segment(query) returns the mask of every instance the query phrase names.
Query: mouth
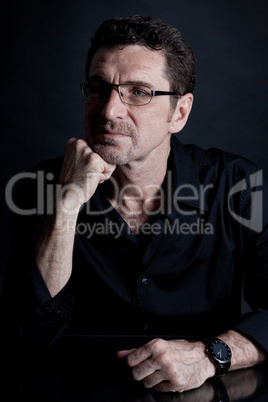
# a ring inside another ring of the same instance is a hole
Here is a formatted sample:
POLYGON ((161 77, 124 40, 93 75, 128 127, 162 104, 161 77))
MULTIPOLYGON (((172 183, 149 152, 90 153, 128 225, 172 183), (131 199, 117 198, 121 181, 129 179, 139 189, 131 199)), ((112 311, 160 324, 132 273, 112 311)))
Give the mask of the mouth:
POLYGON ((109 137, 113 138, 118 137, 129 137, 129 135, 119 131, 107 129, 98 129, 100 130, 95 130, 94 135, 100 135, 104 136, 108 138, 109 137))

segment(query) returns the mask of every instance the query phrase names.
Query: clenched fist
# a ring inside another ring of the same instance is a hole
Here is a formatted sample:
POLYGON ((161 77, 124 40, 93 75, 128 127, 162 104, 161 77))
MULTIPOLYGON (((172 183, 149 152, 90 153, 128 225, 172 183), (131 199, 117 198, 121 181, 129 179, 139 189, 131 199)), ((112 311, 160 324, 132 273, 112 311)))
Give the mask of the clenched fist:
POLYGON ((84 139, 70 138, 66 145, 65 156, 59 180, 60 188, 60 197, 58 196, 62 201, 65 212, 71 211, 72 212, 79 210, 79 208, 91 198, 99 184, 110 178, 116 166, 106 162, 88 146, 87 142, 84 139))

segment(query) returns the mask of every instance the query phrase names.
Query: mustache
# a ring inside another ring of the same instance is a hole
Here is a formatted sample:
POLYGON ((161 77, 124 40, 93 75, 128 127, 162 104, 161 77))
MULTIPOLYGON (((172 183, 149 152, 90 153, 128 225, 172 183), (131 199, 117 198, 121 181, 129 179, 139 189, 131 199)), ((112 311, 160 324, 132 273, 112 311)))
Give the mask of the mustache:
POLYGON ((130 124, 121 122, 114 122, 106 120, 98 120, 93 123, 92 127, 92 131, 107 130, 109 130, 121 132, 127 135, 134 136, 136 136, 136 131, 130 124))

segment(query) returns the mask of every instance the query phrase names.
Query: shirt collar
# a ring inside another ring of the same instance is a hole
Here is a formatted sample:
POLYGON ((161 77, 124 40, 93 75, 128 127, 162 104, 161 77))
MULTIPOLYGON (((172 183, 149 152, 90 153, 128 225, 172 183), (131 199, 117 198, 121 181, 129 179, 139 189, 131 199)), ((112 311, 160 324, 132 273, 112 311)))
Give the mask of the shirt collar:
MULTIPOLYGON (((199 179, 196 166, 195 166, 189 153, 184 146, 178 139, 174 133, 171 138, 171 148, 169 164, 168 166, 172 173, 172 184, 173 188, 172 191, 174 199, 173 205, 176 199, 179 204, 183 204, 197 209, 203 211, 208 211, 208 207, 202 191, 202 185, 199 179)), ((172 219, 177 218, 178 214, 177 210, 173 206, 173 210, 168 214, 172 219)))

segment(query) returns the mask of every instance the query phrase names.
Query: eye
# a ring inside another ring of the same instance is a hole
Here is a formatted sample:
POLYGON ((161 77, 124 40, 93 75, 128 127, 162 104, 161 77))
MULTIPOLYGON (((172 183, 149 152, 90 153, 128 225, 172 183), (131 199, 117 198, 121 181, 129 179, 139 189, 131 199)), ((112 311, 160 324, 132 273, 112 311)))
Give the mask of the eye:
POLYGON ((106 98, 109 92, 110 88, 108 84, 100 82, 94 82, 94 81, 88 83, 88 87, 89 97, 93 99, 98 98, 106 98))
POLYGON ((98 93, 103 91, 105 87, 104 85, 96 82, 97 83, 91 82, 93 83, 89 83, 89 88, 90 92, 95 93, 93 92, 97 92, 98 93))
POLYGON ((150 95, 148 89, 143 87, 135 87, 133 88, 132 89, 132 94, 136 96, 137 97, 142 97, 150 95))
POLYGON ((147 94, 144 90, 138 89, 134 89, 133 92, 134 95, 138 97, 146 96, 147 94))

